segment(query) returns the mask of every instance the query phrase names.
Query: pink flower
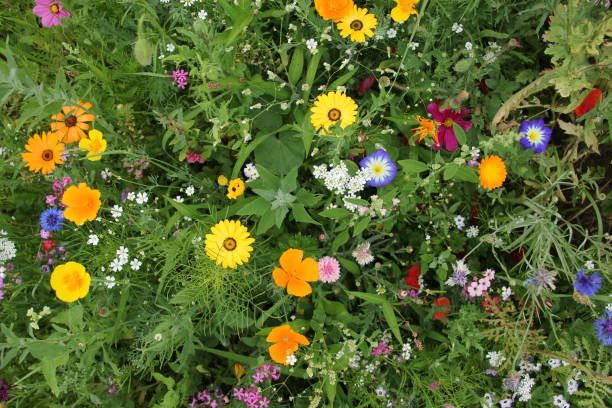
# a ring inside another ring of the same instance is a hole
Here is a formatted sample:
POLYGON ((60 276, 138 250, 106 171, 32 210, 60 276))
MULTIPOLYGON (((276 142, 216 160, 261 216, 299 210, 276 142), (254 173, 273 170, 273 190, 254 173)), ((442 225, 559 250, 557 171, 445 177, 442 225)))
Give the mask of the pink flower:
POLYGON ((467 108, 462 107, 459 113, 458 113, 451 109, 447 109, 440 111, 439 105, 434 103, 427 106, 427 111, 431 114, 434 121, 438 122, 438 135, 439 145, 434 144, 433 149, 438 151, 443 146, 449 151, 453 151, 458 148, 458 143, 453 126, 453 123, 457 123, 466 133, 471 127, 472 123, 469 121, 460 120, 465 116, 471 112, 467 108))
POLYGON ((334 282, 338 280, 340 276, 340 267, 339 263, 335 258, 328 256, 322 258, 318 261, 319 273, 319 280, 326 283, 330 283, 334 282))
POLYGON ((60 25, 60 18, 65 17, 70 17, 71 15, 68 11, 62 10, 63 4, 62 2, 53 0, 36 0, 36 5, 33 9, 33 13, 37 16, 42 17, 42 27, 49 27, 56 26, 60 25))
POLYGON ((186 159, 188 163, 204 163, 204 161, 202 158, 200 153, 192 151, 190 151, 190 152, 186 154, 186 159))

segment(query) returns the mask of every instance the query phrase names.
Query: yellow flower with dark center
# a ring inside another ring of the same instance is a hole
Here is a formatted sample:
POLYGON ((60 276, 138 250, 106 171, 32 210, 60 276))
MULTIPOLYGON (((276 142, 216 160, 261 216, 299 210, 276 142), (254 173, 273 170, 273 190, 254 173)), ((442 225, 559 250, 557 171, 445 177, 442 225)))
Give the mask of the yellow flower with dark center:
POLYGON ((252 249, 251 244, 256 240, 250 237, 250 234, 245 226, 241 225, 240 221, 231 221, 226 219, 218 223, 211 228, 211 234, 205 235, 205 252, 212 260, 226 268, 231 268, 235 269, 238 265, 248 262, 252 249))
POLYGON ((107 143, 103 136, 102 132, 94 129, 94 130, 89 131, 89 137, 80 140, 79 144, 79 148, 90 151, 86 154, 89 161, 96 161, 100 160, 102 156, 89 157, 105 151, 107 146, 107 143))
POLYGON ((235 179, 234 179, 229 182, 228 187, 227 197, 231 199, 235 199, 238 197, 243 195, 245 190, 245 184, 243 180, 239 178, 235 179))
POLYGON ((92 105, 90 102, 84 103, 82 101, 78 101, 76 106, 62 106, 62 112, 51 116, 51 119, 58 121, 51 124, 51 130, 57 134, 62 142, 67 143, 75 142, 87 137, 84 131, 90 129, 90 125, 86 123, 95 120, 95 115, 86 112, 86 110, 91 109, 92 105))
POLYGON ((319 95, 315 101, 314 105, 311 109, 312 114, 310 119, 316 130, 323 129, 323 134, 327 133, 330 127, 338 123, 342 129, 343 129, 355 122, 358 108, 357 104, 349 97, 339 91, 335 91, 323 95, 319 95))
POLYGON ((83 298, 88 294, 91 281, 90 275, 86 272, 85 268, 82 264, 74 262, 68 262, 64 264, 56 266, 51 274, 50 281, 51 288, 55 290, 57 298, 65 302, 73 302, 78 299, 83 298))
POLYGON ((377 24, 377 20, 374 14, 369 14, 367 9, 354 6, 351 13, 344 17, 337 25, 337 27, 340 32, 341 37, 345 38, 349 36, 352 41, 357 42, 365 42, 366 36, 371 37, 375 36, 373 30, 377 24))
POLYGON ((407 20, 412 14, 418 15, 418 13, 415 9, 415 4, 419 2, 419 0, 395 0, 397 6, 391 10, 391 17, 394 21, 398 22, 402 22, 407 20))
POLYGON ((35 133, 27 142, 25 146, 26 152, 22 154, 22 159, 30 170, 36 172, 40 172, 44 175, 54 170, 56 164, 63 164, 61 157, 64 151, 65 145, 58 142, 59 137, 53 133, 41 132, 42 137, 35 133))
POLYGON ((481 161, 479 168, 480 183, 482 187, 491 191, 496 188, 501 187, 507 176, 506 167, 500 156, 493 155, 487 157, 481 161))
POLYGON ((62 197, 62 203, 67 207, 64 212, 64 217, 77 225, 81 225, 86 221, 93 221, 96 217, 101 205, 99 190, 89 188, 85 183, 81 183, 76 186, 70 186, 64 193, 62 197))

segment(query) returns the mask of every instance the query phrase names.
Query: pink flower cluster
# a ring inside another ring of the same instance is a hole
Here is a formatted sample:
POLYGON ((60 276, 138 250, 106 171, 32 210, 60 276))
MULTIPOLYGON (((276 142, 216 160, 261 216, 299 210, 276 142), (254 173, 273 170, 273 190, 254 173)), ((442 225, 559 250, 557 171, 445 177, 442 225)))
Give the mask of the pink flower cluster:
POLYGON ((55 201, 57 198, 59 206, 66 207, 61 202, 62 196, 68 185, 72 183, 71 177, 64 177, 61 179, 56 179, 52 186, 54 194, 45 196, 45 203, 53 208, 55 205, 55 201))
POLYGON ((479 296, 483 296, 487 291, 491 285, 491 281, 495 278, 495 271, 491 269, 487 269, 484 273, 483 277, 479 279, 477 277, 473 277, 474 281, 469 283, 465 288, 465 292, 466 291, 469 298, 471 298, 479 296))
POLYGON ((193 151, 190 149, 188 153, 186 154, 186 158, 187 162, 191 164, 196 163, 204 164, 204 161, 200 153, 193 151))
POLYGON ((206 407, 215 408, 229 404, 229 398, 221 393, 219 390, 203 390, 193 399, 190 405, 191 408, 202 408, 206 407))
POLYGON ((340 265, 337 259, 327 256, 322 258, 318 261, 319 273, 319 280, 326 283, 331 283, 335 282, 339 279, 340 275, 340 265))
POLYGON ((266 363, 261 366, 255 368, 256 373, 252 377, 255 383, 262 383, 265 379, 270 378, 277 381, 280 377, 280 367, 269 363, 266 363))
POLYGON ((247 408, 268 408, 270 401, 262 395, 260 391, 252 385, 248 388, 234 388, 233 396, 240 401, 244 402, 247 408))
POLYGON ((371 350, 371 354, 376 357, 378 357, 382 355, 384 356, 388 356, 391 352, 391 350, 387 343, 381 342, 379 342, 378 345, 371 350))
POLYGON ((179 70, 174 70, 172 73, 172 78, 176 83, 178 88, 184 89, 188 83, 188 77, 189 73, 181 69, 179 70))

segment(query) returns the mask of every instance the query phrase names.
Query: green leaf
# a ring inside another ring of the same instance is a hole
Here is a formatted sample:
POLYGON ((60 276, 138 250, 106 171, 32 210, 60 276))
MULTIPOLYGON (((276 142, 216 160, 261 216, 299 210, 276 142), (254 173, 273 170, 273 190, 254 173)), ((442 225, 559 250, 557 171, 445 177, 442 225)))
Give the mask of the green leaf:
POLYGON ((54 342, 47 340, 35 340, 27 344, 27 348, 34 358, 42 361, 44 358, 53 359, 58 358, 68 353, 69 349, 65 345, 54 342))
POLYGON ((352 213, 351 212, 343 208, 332 208, 323 211, 319 213, 319 215, 328 218, 340 220, 350 215, 352 213))
POLYGON ((342 302, 334 301, 330 301, 326 299, 323 299, 322 301, 325 312, 328 315, 338 316, 339 315, 348 315, 348 312, 345 306, 342 302))
POLYGON ((267 212, 260 218, 257 229, 257 234, 263 234, 273 226, 275 222, 275 212, 271 210, 267 212))
POLYGON ((458 171, 459 167, 460 166, 454 163, 450 163, 445 166, 443 174, 443 179, 445 180, 449 180, 453 178, 456 174, 458 171))
POLYGON ((59 396, 59 388, 57 382, 56 372, 56 368, 67 363, 69 358, 68 353, 59 356, 54 358, 46 357, 42 359, 40 363, 41 371, 47 382, 52 392, 55 396, 59 396))
POLYGON ((370 205, 368 201, 362 199, 356 198, 345 198, 344 200, 349 203, 355 205, 360 206, 367 207, 370 205))
POLYGON ((348 230, 344 230, 346 231, 341 232, 334 240, 332 244, 331 249, 332 252, 336 252, 339 248, 341 246, 345 244, 349 239, 349 235, 348 230))
POLYGON ((366 216, 360 219, 354 227, 354 231, 353 235, 356 236, 360 234, 369 226, 370 222, 370 217, 366 216))
POLYGON ((403 342, 399 328, 399 325, 394 311, 392 306, 389 302, 385 301, 382 305, 383 314, 391 330, 401 345, 403 342))
POLYGON ((302 204, 297 203, 292 205, 292 213, 294 218, 297 222, 314 224, 319 225, 321 224, 315 220, 314 220, 302 204))
POLYGON ((387 301, 382 297, 382 296, 369 293, 360 292, 354 291, 348 291, 348 295, 349 294, 373 304, 382 304, 387 301))
POLYGON ((164 376, 160 373, 156 372, 152 374, 155 379, 156 379, 165 385, 169 389, 173 389, 175 385, 175 381, 173 378, 164 376))
POLYGON ((417 160, 407 159, 403 160, 399 160, 398 163, 403 169, 407 173, 412 174, 416 174, 420 173, 429 169, 428 165, 424 163, 417 160))
POLYGON ((196 210, 205 206, 204 204, 194 205, 190 205, 178 202, 173 199, 169 198, 168 196, 164 196, 165 199, 180 213, 184 216, 194 219, 200 219, 204 216, 196 210))
POLYGON ((285 192, 293 192, 297 187, 297 179, 298 175, 299 167, 295 167, 281 180, 280 189, 285 192))
POLYGON ((235 213, 238 215, 258 215, 260 216, 270 209, 270 203, 261 197, 257 197, 249 203, 241 208, 235 213))
POLYGON ((288 73, 288 79, 291 84, 294 85, 297 83, 301 76, 303 70, 304 62, 304 53, 302 47, 298 46, 294 50, 291 62, 289 66, 288 73))
MULTIPOLYGON (((310 60, 306 75, 305 82, 308 86, 306 90, 304 91, 303 96, 303 101, 308 101, 309 97, 315 78, 319 63, 321 58, 323 54, 323 49, 320 49, 318 53, 312 56, 310 60)), ((306 150, 309 150, 309 146, 306 146, 306 150)))
POLYGON ((465 165, 460 165, 455 176, 456 179, 469 182, 478 184, 480 181, 476 169, 472 167, 465 165))
POLYGON ((500 33, 492 30, 486 29, 485 30, 481 30, 479 33, 481 37, 491 37, 500 39, 504 39, 509 37, 509 35, 505 33, 500 33))
POLYGON ((267 139, 255 149, 255 158, 257 163, 262 165, 271 171, 277 174, 287 174, 293 169, 300 166, 303 161, 305 153, 304 146, 300 139, 292 135, 283 134, 280 138, 275 136, 267 139))
POLYGON ((360 270, 359 265, 355 262, 346 258, 338 257, 337 258, 342 266, 342 267, 346 269, 353 274, 357 275, 360 274, 360 270))
POLYGON ((79 304, 71 306, 69 309, 63 311, 51 319, 51 322, 62 324, 64 324, 74 331, 78 330, 78 328, 82 325, 83 321, 83 309, 82 305, 79 304))
POLYGON ((460 146, 466 144, 467 138, 465 133, 461 126, 455 122, 453 122, 453 128, 456 136, 460 146))
POLYGON ((358 72, 358 68, 353 69, 355 70, 350 71, 334 81, 329 85, 328 89, 330 90, 334 90, 339 86, 341 86, 345 84, 349 80, 358 72))

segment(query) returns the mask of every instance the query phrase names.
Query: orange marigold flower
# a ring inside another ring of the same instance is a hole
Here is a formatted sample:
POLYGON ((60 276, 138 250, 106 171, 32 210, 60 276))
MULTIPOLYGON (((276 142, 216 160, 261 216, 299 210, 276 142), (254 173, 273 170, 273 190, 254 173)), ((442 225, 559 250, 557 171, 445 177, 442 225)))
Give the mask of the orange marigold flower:
POLYGON ((288 365, 287 358, 288 356, 292 356, 299 346, 299 344, 306 345, 310 344, 306 337, 292 330, 289 325, 286 324, 275 328, 270 332, 265 341, 276 344, 274 344, 268 348, 271 358, 279 364, 288 365))
POLYGON ((413 14, 417 15, 419 13, 415 9, 415 4, 419 2, 419 0, 395 0, 397 6, 391 10, 391 15, 392 19, 397 22, 401 22, 405 21, 413 14))
POLYGON ((35 134, 28 140, 25 146, 26 152, 22 154, 22 159, 30 170, 36 172, 40 171, 44 175, 54 170, 56 164, 63 164, 61 157, 64 151, 65 145, 58 142, 58 136, 52 133, 41 132, 42 136, 35 134))
POLYGON ((419 122, 420 126, 412 129, 414 135, 420 137, 415 143, 420 143, 425 137, 429 136, 433 139, 436 144, 439 144, 438 136, 437 131, 437 126, 433 120, 427 119, 417 115, 417 121, 419 122))
POLYGON ((64 212, 64 217, 78 225, 82 225, 86 221, 93 221, 96 217, 101 205, 99 190, 89 188, 85 183, 81 183, 76 186, 71 186, 64 192, 61 203, 67 206, 64 212))
POLYGON ((91 126, 87 122, 95 121, 95 115, 86 112, 86 110, 91 109, 92 105, 90 102, 84 103, 82 101, 78 101, 76 106, 62 106, 62 112, 51 116, 51 119, 58 121, 51 124, 51 130, 57 134, 62 142, 67 143, 75 142, 87 137, 84 131, 89 130, 91 126))
POLYGON ((319 271, 317 262, 312 258, 307 258, 302 260, 303 256, 303 251, 298 249, 289 249, 281 255, 280 260, 281 268, 275 267, 272 275, 275 282, 278 286, 287 289, 288 294, 300 297, 308 295, 312 292, 312 287, 306 282, 314 282, 318 280, 319 271))
POLYGON ((484 188, 490 190, 501 187, 507 176, 506 167, 502 159, 499 156, 493 155, 487 157, 481 161, 479 168, 480 185, 484 188))
POLYGON ((56 266, 51 274, 50 281, 51 288, 55 290, 57 298, 65 302, 73 302, 78 299, 83 298, 88 294, 91 280, 90 275, 86 272, 85 268, 82 264, 74 262, 68 262, 64 264, 56 266))
POLYGON ((352 11, 354 4, 352 0, 314 0, 316 10, 320 15, 323 19, 327 20, 331 19, 335 22, 339 21, 346 16, 352 11))

